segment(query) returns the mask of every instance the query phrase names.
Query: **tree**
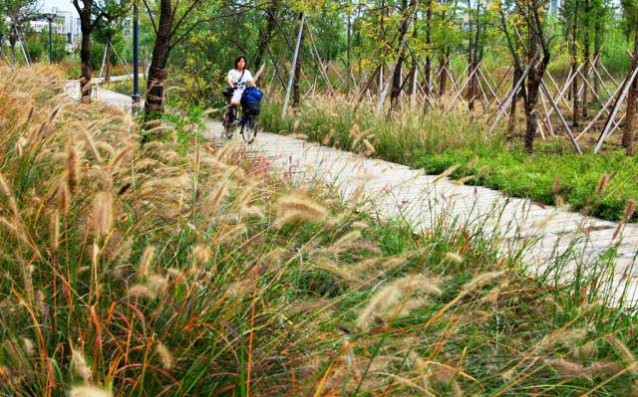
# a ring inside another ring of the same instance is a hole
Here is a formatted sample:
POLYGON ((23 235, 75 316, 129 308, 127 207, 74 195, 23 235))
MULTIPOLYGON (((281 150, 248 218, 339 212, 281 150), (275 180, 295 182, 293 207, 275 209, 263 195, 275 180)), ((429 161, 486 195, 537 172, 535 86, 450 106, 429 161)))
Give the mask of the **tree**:
MULTIPOLYGON (((634 79, 631 83, 627 101, 627 110, 625 122, 623 130, 622 141, 622 146, 626 149, 626 153, 630 155, 634 154, 635 117, 638 98, 638 79, 634 79)), ((623 15, 631 32, 634 34, 634 46, 629 75, 638 67, 638 3, 636 0, 622 0, 621 3, 623 10, 623 15)))
POLYGON ((4 25, 5 33, 8 37, 12 55, 13 62, 17 62, 16 46, 17 42, 23 40, 23 35, 30 21, 38 17, 39 13, 37 0, 3 0, 0 6, 0 18, 4 20, 0 23, 4 25))
POLYGON ((145 112, 147 119, 157 119, 164 112, 165 104, 165 91, 168 74, 168 63, 171 51, 200 25, 222 18, 226 18, 238 14, 246 6, 241 4, 223 4, 207 2, 200 0, 191 0, 183 2, 179 0, 158 0, 157 3, 152 3, 148 0, 143 0, 147 12, 150 18, 155 35, 155 40, 152 53, 152 58, 149 70, 147 85, 147 92, 145 104, 145 112), (230 9, 222 14, 219 9, 230 9))
POLYGON ((81 102, 86 103, 91 102, 91 92, 92 88, 91 83, 92 77, 91 54, 92 50, 91 43, 91 35, 102 16, 102 12, 98 8, 97 0, 73 0, 73 4, 79 15, 81 32, 82 33, 80 54, 81 68, 80 86, 81 102))
MULTIPOLYGON (((534 152, 533 144, 537 129, 538 119, 537 110, 542 80, 550 60, 549 44, 546 35, 546 19, 545 12, 547 5, 545 0, 515 0, 513 10, 519 19, 522 35, 516 30, 516 37, 521 41, 520 45, 524 48, 525 66, 525 71, 514 84, 514 89, 519 82, 524 79, 525 83, 524 107, 526 119, 526 130, 524 140, 525 149, 530 154, 534 152)), ((507 38, 509 50, 516 64, 522 68, 523 63, 513 43, 514 39, 507 24, 502 22, 502 27, 507 38)), ((504 12, 501 10, 501 20, 504 21, 504 12)), ((514 97, 518 94, 514 92, 514 97)))
POLYGON ((131 5, 129 0, 104 0, 103 4, 95 6, 96 35, 105 45, 105 53, 104 57, 105 63, 105 82, 110 83, 112 63, 111 60, 111 53, 113 45, 114 37, 122 30, 124 18, 130 10, 131 5))

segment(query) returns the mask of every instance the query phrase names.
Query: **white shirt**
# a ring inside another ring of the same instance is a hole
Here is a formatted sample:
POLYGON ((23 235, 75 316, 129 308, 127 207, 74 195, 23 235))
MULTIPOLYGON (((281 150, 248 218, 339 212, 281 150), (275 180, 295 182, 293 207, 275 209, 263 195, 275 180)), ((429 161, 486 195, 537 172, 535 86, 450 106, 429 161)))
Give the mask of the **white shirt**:
POLYGON ((254 79, 250 71, 246 69, 242 72, 235 69, 233 69, 228 72, 228 77, 233 83, 236 88, 241 91, 245 90, 246 83, 254 79), (242 75, 243 72, 243 76, 242 75))

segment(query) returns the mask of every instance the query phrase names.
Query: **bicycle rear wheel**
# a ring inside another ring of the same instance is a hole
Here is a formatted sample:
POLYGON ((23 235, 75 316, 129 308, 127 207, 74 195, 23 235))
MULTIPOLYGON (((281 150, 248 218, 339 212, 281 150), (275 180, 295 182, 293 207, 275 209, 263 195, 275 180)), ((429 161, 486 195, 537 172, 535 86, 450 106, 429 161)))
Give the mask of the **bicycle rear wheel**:
POLYGON ((257 130, 255 121, 254 116, 250 116, 242 125, 241 130, 241 134, 245 142, 249 144, 253 143, 257 134, 257 130))

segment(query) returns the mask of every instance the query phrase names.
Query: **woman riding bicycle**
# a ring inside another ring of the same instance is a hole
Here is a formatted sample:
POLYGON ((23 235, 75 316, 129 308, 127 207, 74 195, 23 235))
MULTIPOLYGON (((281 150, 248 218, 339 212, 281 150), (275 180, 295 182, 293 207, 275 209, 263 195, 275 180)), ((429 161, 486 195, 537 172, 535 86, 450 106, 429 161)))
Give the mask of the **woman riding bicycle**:
POLYGON ((245 56, 240 56, 235 60, 234 69, 231 69, 228 73, 227 80, 229 88, 233 90, 230 100, 230 104, 228 114, 228 121, 231 123, 235 121, 236 109, 241 103, 241 99, 247 83, 253 81, 253 77, 250 71, 246 69, 247 63, 245 56))

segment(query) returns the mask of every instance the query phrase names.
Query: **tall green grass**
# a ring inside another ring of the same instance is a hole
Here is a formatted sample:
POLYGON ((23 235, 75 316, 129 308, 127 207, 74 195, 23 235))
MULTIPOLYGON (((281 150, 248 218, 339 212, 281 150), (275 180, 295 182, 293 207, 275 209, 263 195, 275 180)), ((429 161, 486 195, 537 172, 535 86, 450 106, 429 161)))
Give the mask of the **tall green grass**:
MULTIPOLYGON (((187 143, 176 139, 139 145, 139 130, 127 114, 99 105, 82 105, 66 102, 57 71, 40 67, 0 73, 0 143, 5 149, 0 156, 0 243, 0 394, 15 396, 86 396, 413 395, 589 394, 606 396, 629 395, 637 391, 636 322, 628 307, 623 311, 605 307, 597 301, 596 278, 579 278, 577 288, 547 287, 549 279, 527 279, 518 253, 498 254, 495 240, 481 238, 474 230, 443 222, 417 236, 400 220, 383 223, 348 209, 321 186, 294 186, 269 174, 266 160, 247 159, 236 145, 216 147, 202 141, 195 130, 187 143)), ((176 120, 163 126, 170 137, 181 124, 176 120)))

